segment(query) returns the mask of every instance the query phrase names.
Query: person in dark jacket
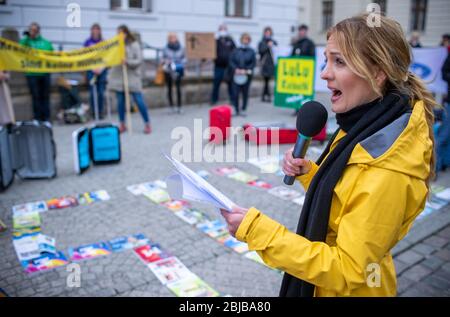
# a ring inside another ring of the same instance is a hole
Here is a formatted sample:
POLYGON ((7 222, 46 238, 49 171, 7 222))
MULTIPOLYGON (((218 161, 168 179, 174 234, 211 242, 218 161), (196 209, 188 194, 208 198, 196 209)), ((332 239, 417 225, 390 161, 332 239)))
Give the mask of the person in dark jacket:
MULTIPOLYGON (((26 77, 28 85, 32 98, 33 116, 35 120, 44 121, 49 121, 51 117, 50 112, 50 100, 51 78, 50 73, 26 73, 26 77)), ((25 33, 25 37, 20 40, 21 45, 34 49, 46 51, 53 51, 53 46, 51 42, 41 36, 40 27, 38 23, 34 22, 29 25, 28 32, 25 33)))
POLYGON ((271 102, 271 95, 269 87, 270 85, 270 80, 273 76, 275 71, 275 67, 272 50, 273 46, 277 46, 277 42, 273 38, 273 31, 271 27, 266 27, 263 33, 263 37, 258 46, 258 51, 260 56, 261 68, 261 74, 264 79, 264 87, 262 95, 262 101, 271 102))
POLYGON ((235 49, 232 53, 230 59, 230 66, 233 77, 232 89, 233 91, 233 104, 235 108, 235 115, 246 116, 246 111, 248 99, 249 89, 253 75, 253 70, 256 64, 256 53, 249 45, 251 41, 251 36, 247 33, 242 33, 240 40, 241 46, 235 49), (242 92, 243 98, 242 112, 239 108, 239 96, 242 92))
POLYGON ((442 36, 442 41, 441 45, 447 48, 448 52, 448 54, 446 59, 441 69, 442 73, 442 79, 447 82, 447 95, 446 100, 443 101, 449 103, 450 103, 450 34, 446 34, 442 36))
MULTIPOLYGON (((293 49, 291 55, 295 57, 306 56, 315 57, 315 45, 313 41, 307 37, 308 27, 307 25, 303 24, 299 26, 298 31, 298 35, 297 40, 293 45, 293 49)), ((298 112, 298 109, 294 111, 293 116, 297 116, 298 112)))
MULTIPOLYGON (((95 109, 94 94, 94 89, 96 89, 98 113, 99 119, 103 118, 104 95, 107 83, 108 68, 100 68, 87 71, 86 76, 87 81, 89 85, 90 92, 90 96, 91 114, 95 117, 96 110, 95 109)), ((84 43, 84 47, 89 47, 100 43, 103 39, 101 28, 99 24, 97 22, 91 26, 91 32, 90 36, 84 43)))
POLYGON ((291 55, 292 56, 310 56, 315 57, 315 45, 313 41, 307 37, 308 27, 307 25, 303 24, 299 26, 298 31, 298 38, 296 42, 294 43, 293 48, 291 55))
POLYGON ((226 76, 230 57, 232 52, 236 47, 236 46, 232 38, 229 34, 226 25, 222 23, 219 27, 216 42, 216 58, 214 61, 214 72, 213 87, 211 99, 211 105, 216 104, 219 98, 220 86, 223 80, 227 83, 228 89, 229 99, 232 99, 232 90, 231 82, 229 76, 226 76))
POLYGON ((178 114, 182 114, 181 105, 182 107, 182 102, 181 81, 184 76, 184 71, 186 60, 185 53, 184 49, 179 42, 177 34, 173 33, 168 33, 168 41, 166 45, 163 50, 163 55, 162 62, 165 76, 165 80, 167 87, 167 95, 172 114, 173 113, 177 112, 178 114), (173 101, 172 92, 172 88, 173 82, 175 82, 177 99, 177 109, 175 110, 173 101))

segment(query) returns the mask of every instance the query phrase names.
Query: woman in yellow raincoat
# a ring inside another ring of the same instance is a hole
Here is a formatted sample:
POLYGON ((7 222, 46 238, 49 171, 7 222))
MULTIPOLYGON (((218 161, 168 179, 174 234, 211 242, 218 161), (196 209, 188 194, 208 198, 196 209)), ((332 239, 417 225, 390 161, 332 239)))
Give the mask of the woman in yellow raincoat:
POLYGON ((414 220, 423 209, 429 192, 429 182, 433 175, 435 158, 433 151, 433 108, 436 104, 423 82, 408 70, 411 62, 411 50, 400 25, 390 18, 380 17, 380 26, 373 26, 367 22, 370 17, 366 14, 341 21, 327 32, 326 66, 321 74, 332 94, 331 102, 339 127, 317 164, 306 159, 292 159, 292 149, 285 154, 283 169, 286 175, 295 176, 307 192, 296 234, 254 208, 248 209, 236 206, 231 212, 221 210, 230 231, 239 240, 247 242, 250 250, 256 250, 266 264, 285 272, 279 296, 396 296, 396 273, 390 250, 406 235, 414 220))

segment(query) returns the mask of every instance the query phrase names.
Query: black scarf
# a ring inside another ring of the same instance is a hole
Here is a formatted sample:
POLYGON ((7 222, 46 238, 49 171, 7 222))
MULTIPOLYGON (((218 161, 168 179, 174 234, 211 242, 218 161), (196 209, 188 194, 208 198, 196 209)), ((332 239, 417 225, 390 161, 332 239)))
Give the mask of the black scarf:
MULTIPOLYGON (((296 233, 306 238, 311 241, 320 241, 324 242, 327 234, 331 203, 334 188, 341 176, 344 170, 354 148, 358 143, 385 127, 406 112, 411 111, 408 96, 395 92, 390 92, 367 111, 349 130, 346 135, 340 141, 332 152, 326 157, 330 149, 331 145, 339 130, 337 130, 319 159, 317 163, 320 167, 310 183, 303 206, 296 233)), ((316 286, 285 273, 283 279, 279 296, 282 297, 312 297, 316 286)))
POLYGON ((171 50, 176 51, 180 49, 181 47, 180 43, 178 41, 176 42, 169 42, 167 45, 167 47, 171 50))
POLYGON ((380 97, 370 102, 354 108, 344 113, 336 113, 336 119, 337 123, 340 128, 347 133, 371 108, 377 105, 380 100, 380 97))

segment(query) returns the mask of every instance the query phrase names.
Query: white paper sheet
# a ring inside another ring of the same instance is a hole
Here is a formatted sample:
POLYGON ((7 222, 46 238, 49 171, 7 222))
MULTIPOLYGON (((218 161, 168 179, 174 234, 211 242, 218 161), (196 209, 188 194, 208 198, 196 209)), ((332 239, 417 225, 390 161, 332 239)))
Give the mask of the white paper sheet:
POLYGON ((167 180, 168 191, 172 199, 185 199, 210 204, 216 207, 230 211, 235 204, 231 200, 210 184, 207 181, 180 162, 166 155, 165 156, 173 165, 178 173, 169 177, 167 180))

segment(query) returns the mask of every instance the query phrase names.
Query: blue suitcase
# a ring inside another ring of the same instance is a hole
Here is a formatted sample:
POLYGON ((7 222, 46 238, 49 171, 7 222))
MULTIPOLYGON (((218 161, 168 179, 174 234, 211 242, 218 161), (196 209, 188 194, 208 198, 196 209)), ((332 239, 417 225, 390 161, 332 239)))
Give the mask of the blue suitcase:
POLYGON ((77 174, 81 174, 89 168, 92 162, 95 165, 110 164, 119 163, 121 159, 121 152, 120 133, 118 127, 109 123, 103 123, 101 124, 96 124, 89 128, 83 127, 76 130, 72 133, 72 141, 74 153, 74 169, 77 174))
POLYGON ((97 124, 92 127, 89 132, 90 142, 90 151, 92 162, 97 165, 98 164, 107 164, 116 163, 120 162, 121 158, 120 132, 117 126, 107 123, 103 124, 97 124))
POLYGON ((78 129, 72 133, 72 141, 74 153, 74 169, 77 174, 81 174, 89 168, 91 160, 90 156, 89 135, 89 129, 84 127, 78 129))

